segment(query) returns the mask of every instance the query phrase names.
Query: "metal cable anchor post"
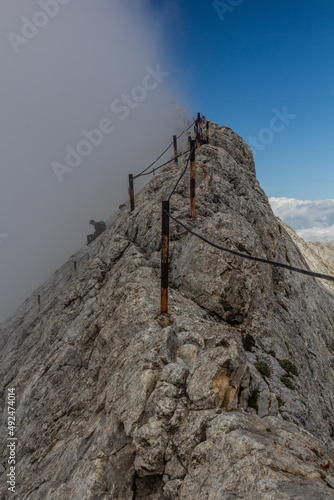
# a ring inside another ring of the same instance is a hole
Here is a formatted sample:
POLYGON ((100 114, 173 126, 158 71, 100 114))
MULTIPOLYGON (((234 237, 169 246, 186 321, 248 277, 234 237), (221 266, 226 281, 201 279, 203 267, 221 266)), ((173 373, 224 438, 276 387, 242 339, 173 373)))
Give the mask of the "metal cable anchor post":
POLYGON ((168 313, 168 283, 169 249, 169 201, 162 201, 162 233, 161 256, 161 314, 168 313))
POLYGON ((173 136, 174 152, 174 157, 175 163, 178 163, 178 152, 177 143, 177 139, 176 135, 173 136))
POLYGON ((190 158, 190 215, 192 219, 196 219, 196 197, 195 193, 196 189, 196 178, 195 159, 195 155, 196 143, 194 140, 190 142, 191 155, 190 158))
POLYGON ((129 190, 130 206, 131 212, 134 211, 135 207, 134 192, 133 174, 129 174, 129 190))

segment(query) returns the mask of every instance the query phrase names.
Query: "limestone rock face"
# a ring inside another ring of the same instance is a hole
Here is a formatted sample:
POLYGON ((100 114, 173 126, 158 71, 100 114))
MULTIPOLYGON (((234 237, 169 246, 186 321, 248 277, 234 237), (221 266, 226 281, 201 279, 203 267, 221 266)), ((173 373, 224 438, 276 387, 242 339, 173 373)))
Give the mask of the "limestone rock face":
MULTIPOLYGON (((33 294, 1 328, 1 398, 3 413, 0 432, 4 443, 1 459, 1 497, 24 500, 189 499, 245 500, 334 499, 333 445, 334 427, 334 291, 320 280, 245 259, 214 249, 171 220, 169 315, 160 316, 161 201, 167 199, 186 163, 186 155, 154 176, 137 196, 135 212, 122 212, 110 222, 105 233, 78 253, 33 294), (8 454, 7 404, 8 388, 16 388, 16 494, 7 492, 8 454), (41 307, 38 311, 37 295, 41 295, 41 307), (74 272, 73 259, 79 264, 74 272)), ((267 199, 256 178, 253 157, 247 144, 229 128, 211 124, 211 143, 196 151, 197 220, 189 220, 189 172, 181 181, 171 201, 171 213, 197 233, 219 245, 249 255, 258 256, 308 269, 301 245, 296 245, 292 232, 273 215, 267 199)))

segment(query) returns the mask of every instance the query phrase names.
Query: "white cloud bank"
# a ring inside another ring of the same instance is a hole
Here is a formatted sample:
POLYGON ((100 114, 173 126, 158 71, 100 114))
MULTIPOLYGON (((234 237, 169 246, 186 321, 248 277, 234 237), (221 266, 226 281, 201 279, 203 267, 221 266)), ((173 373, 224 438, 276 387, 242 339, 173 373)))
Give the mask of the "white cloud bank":
POLYGON ((325 243, 334 241, 334 199, 312 201, 310 200, 299 200, 292 198, 281 197, 277 198, 271 197, 269 200, 274 213, 297 232, 298 235, 307 241, 319 241, 325 243))
MULTIPOLYGON (((128 197, 128 173, 136 174, 150 164, 184 128, 184 113, 173 101, 173 68, 159 43, 156 19, 150 8, 151 0, 1 0, 0 28, 3 35, 0 47, 1 68, 0 91, 0 298, 0 323, 76 251, 86 244, 86 235, 91 232, 89 219, 106 220, 128 197)), ((139 181, 134 184, 136 192, 141 186, 139 181)), ((171 156, 170 150, 160 162, 171 156)))

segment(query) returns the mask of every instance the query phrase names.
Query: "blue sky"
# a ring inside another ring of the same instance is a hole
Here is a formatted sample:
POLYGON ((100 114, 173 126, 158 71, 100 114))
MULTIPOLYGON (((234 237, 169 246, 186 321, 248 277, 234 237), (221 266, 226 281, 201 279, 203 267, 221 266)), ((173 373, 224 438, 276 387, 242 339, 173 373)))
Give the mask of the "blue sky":
POLYGON ((210 120, 229 126, 248 142, 257 139, 255 148, 257 176, 268 196, 316 200, 333 198, 334 178, 333 168, 334 152, 334 69, 333 65, 334 39, 334 2, 330 0, 299 0, 272 2, 265 0, 228 0, 219 2, 198 0, 151 0, 151 8, 161 27, 161 46, 172 75, 175 90, 181 93, 189 113, 203 112, 210 120), (288 116, 295 116, 279 128, 277 121, 274 133, 269 127, 275 115, 274 110, 283 113, 284 107, 288 116))

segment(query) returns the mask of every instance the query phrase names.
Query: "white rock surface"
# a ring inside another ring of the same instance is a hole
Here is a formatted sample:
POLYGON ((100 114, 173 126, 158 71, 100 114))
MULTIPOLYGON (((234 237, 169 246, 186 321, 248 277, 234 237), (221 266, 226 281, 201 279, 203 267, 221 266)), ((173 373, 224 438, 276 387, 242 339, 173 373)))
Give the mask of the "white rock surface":
MULTIPOLYGON (((305 500, 334 499, 333 447, 334 427, 334 294, 322 281, 237 257, 214 249, 171 222, 170 275, 170 316, 160 316, 160 275, 161 201, 168 197, 185 164, 185 156, 177 165, 169 164, 137 195, 135 212, 119 214, 101 237, 80 251, 33 294, 1 328, 1 399, 3 411, 0 432, 4 444, 1 459, 1 498, 8 498, 6 480, 7 458, 7 388, 16 388, 17 482, 15 500, 190 499, 305 500), (78 272, 73 271, 73 260, 78 261, 78 272), (41 296, 41 310, 37 308, 37 295, 41 296)), ((332 248, 329 244, 323 269, 316 259, 274 215, 256 178, 251 149, 231 129, 212 124, 212 143, 197 150, 197 220, 189 221, 189 173, 181 182, 171 202, 172 214, 215 243, 235 250, 306 268, 308 263, 319 272, 334 273, 329 264, 332 248)))

